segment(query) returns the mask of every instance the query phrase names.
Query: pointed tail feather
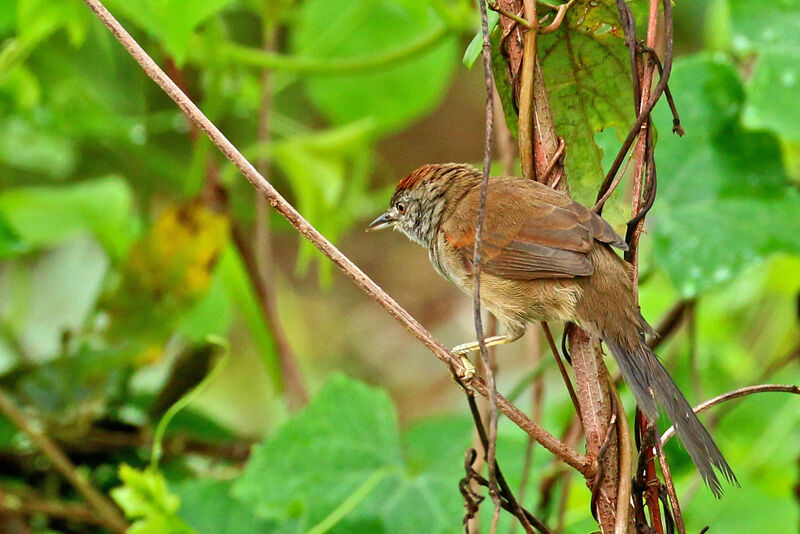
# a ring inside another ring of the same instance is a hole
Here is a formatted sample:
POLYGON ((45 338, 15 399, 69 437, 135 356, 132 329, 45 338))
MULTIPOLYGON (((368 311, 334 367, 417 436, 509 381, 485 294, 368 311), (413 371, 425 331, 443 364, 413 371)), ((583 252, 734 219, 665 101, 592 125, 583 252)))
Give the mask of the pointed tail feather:
POLYGON ((729 482, 738 485, 737 479, 713 440, 657 357, 642 339, 634 341, 620 339, 615 336, 603 336, 639 406, 649 421, 654 422, 658 419, 658 406, 665 410, 676 430, 679 437, 706 484, 715 496, 719 498, 722 494, 722 488, 715 469, 719 471, 729 482))

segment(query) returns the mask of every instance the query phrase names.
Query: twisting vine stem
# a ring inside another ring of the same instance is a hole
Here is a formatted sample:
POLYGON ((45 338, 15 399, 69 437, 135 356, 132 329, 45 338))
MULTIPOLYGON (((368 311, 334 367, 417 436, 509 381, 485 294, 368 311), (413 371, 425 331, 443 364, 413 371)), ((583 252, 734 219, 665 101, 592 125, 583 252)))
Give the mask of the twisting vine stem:
POLYGON ((494 374, 485 342, 481 313, 480 292, 481 257, 481 244, 488 186, 492 157, 494 86, 491 67, 491 45, 489 36, 486 0, 478 0, 481 21, 483 66, 486 95, 484 156, 479 206, 477 218, 473 256, 473 301, 474 323, 489 394, 489 408, 490 414, 487 459, 489 478, 489 491, 494 507, 494 511, 491 530, 492 534, 496 532, 501 506, 501 502, 497 484, 496 461, 497 419, 497 392, 494 374))

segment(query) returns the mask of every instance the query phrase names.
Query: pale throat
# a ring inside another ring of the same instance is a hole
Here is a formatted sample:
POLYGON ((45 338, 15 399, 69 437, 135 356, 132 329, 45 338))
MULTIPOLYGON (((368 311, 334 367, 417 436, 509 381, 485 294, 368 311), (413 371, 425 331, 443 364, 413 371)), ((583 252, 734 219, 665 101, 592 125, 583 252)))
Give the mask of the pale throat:
POLYGON ((430 250, 434 244, 436 239, 436 234, 443 214, 444 206, 444 202, 438 202, 430 204, 424 204, 419 206, 419 211, 412 220, 404 224, 398 225, 400 230, 412 241, 430 250))

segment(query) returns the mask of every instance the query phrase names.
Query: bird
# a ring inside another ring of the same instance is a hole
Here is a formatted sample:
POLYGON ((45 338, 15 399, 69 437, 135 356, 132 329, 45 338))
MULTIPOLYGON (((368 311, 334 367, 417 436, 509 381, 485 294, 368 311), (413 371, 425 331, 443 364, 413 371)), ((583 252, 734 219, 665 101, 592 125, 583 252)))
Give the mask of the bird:
MULTIPOLYGON (((523 336, 527 322, 553 320, 575 323, 603 341, 613 356, 640 409, 651 423, 658 421, 659 407, 665 411, 707 486, 717 498, 723 494, 717 470, 731 483, 738 485, 735 474, 689 404, 646 341, 646 337, 655 333, 641 314, 634 293, 630 265, 612 249, 627 250, 629 246, 601 216, 561 192, 533 180, 515 177, 493 177, 488 180, 481 244, 480 269, 480 302, 503 325, 503 334, 484 339, 486 347, 513 342, 523 336)), ((440 275, 470 295, 473 290, 473 255, 483 173, 469 164, 426 164, 400 179, 387 210, 368 225, 368 232, 392 227, 428 250, 430 262, 440 275)), ((452 352, 460 357, 480 349, 478 340, 456 346, 452 352)))

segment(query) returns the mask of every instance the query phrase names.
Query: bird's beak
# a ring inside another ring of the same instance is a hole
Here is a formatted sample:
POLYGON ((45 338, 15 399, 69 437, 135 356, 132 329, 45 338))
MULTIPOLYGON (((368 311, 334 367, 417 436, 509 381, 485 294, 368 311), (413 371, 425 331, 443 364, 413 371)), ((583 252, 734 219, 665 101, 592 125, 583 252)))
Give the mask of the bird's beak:
POLYGON ((366 231, 372 231, 384 229, 392 226, 395 222, 388 212, 383 214, 378 217, 368 225, 366 231))

